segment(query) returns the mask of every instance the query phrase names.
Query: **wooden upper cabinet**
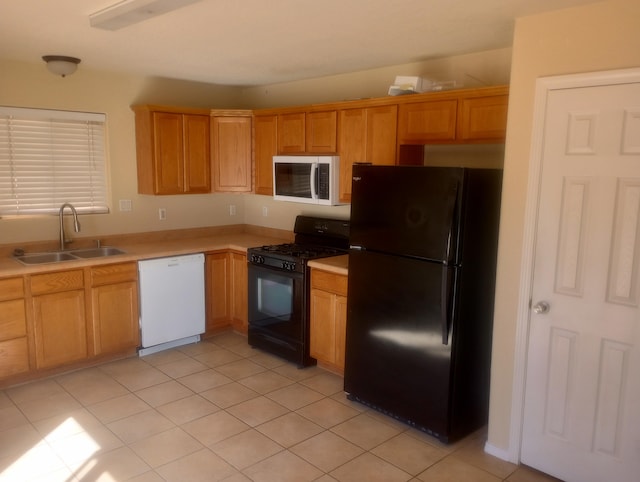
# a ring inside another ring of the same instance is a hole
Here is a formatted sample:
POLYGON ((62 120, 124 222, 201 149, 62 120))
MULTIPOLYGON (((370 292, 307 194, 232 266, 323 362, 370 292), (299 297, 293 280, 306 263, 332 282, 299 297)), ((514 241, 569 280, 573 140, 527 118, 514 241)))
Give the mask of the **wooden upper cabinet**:
POLYGON ((252 119, 250 113, 246 115, 213 115, 211 123, 211 132, 214 190, 220 192, 246 192, 251 191, 251 179, 252 175, 251 162, 251 153, 252 119))
POLYGON ((458 120, 458 139, 465 141, 490 140, 503 142, 506 136, 507 109, 508 107, 508 95, 501 95, 467 98, 462 98, 459 103, 458 120))
POLYGON ((494 87, 443 92, 444 93, 421 94, 422 100, 413 103, 410 99, 400 99, 398 122, 398 145, 411 145, 460 143, 504 142, 506 135, 506 127, 508 100, 508 87, 494 87))
POLYGON ((340 201, 348 203, 351 199, 352 167, 354 163, 366 162, 378 165, 391 165, 395 163, 396 140, 397 108, 396 104, 376 107, 351 109, 346 109, 339 111, 339 133, 338 137, 340 162, 340 201))
POLYGON ((310 112, 306 114, 305 127, 305 138, 306 152, 311 153, 337 153, 337 111, 333 110, 324 112, 310 112))
POLYGON ((184 150, 184 174, 185 182, 184 193, 207 193, 211 191, 210 172, 211 174, 209 117, 201 115, 183 115, 183 122, 184 150))
POLYGON ((429 101, 402 104, 399 106, 398 127, 398 144, 421 144, 439 141, 454 141, 456 133, 457 100, 453 100, 429 101))
POLYGON ((337 152, 337 110, 328 111, 284 113, 278 115, 277 124, 278 154, 332 154, 337 152))
POLYGON ((134 107, 136 126, 136 143, 138 186, 139 193, 160 195, 171 194, 206 193, 211 191, 209 127, 209 111, 193 109, 189 110, 167 107, 142 105, 134 107))
POLYGON ((273 195, 273 156, 277 154, 277 115, 256 115, 254 118, 254 149, 255 171, 255 193, 269 196, 273 195))
POLYGON ((298 113, 280 114, 277 119, 278 125, 277 133, 278 149, 278 154, 300 154, 305 152, 305 112, 298 113))

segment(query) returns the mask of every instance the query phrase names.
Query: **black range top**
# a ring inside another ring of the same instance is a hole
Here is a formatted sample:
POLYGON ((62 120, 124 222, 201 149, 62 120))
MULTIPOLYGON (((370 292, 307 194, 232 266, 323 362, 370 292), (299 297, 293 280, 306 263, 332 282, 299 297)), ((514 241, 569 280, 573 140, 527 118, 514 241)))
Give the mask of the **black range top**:
POLYGON ((250 263, 278 268, 290 271, 304 272, 307 261, 324 257, 335 256, 347 253, 349 246, 349 221, 302 216, 298 216, 294 227, 295 237, 295 242, 249 248, 248 253, 248 259, 250 263))

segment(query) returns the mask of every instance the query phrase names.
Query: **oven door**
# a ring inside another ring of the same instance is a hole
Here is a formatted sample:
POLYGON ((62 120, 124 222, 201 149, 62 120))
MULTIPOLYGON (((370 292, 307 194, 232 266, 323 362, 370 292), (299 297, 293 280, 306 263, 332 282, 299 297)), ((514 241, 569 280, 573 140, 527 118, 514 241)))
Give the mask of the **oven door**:
POLYGON ((282 270, 275 268, 248 264, 248 340, 250 345, 260 348, 302 365, 308 364, 308 330, 306 319, 306 310, 304 274, 282 270))

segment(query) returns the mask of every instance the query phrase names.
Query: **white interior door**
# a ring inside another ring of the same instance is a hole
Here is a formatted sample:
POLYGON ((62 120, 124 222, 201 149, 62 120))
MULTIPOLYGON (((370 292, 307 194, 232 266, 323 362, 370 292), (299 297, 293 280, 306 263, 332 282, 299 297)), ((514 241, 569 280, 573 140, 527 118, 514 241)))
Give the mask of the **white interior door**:
POLYGON ((521 461, 564 480, 573 481, 640 481, 640 292, 640 82, 616 85, 550 90, 547 97, 539 204, 536 237, 522 435, 521 461))

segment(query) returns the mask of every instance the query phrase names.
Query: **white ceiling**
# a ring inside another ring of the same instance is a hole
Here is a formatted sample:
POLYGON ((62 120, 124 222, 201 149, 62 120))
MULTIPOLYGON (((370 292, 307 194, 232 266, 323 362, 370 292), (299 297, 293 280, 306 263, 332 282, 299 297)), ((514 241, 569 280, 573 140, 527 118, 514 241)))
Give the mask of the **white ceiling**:
POLYGON ((89 23, 89 15, 119 2, 117 0, 3 0, 0 9, 0 58, 41 63, 40 56, 49 54, 74 56, 82 59, 81 68, 116 71, 229 85, 263 85, 358 71, 511 46, 515 18, 540 12, 590 3, 595 0, 211 0, 202 0, 169 13, 114 31, 92 28, 89 23))

